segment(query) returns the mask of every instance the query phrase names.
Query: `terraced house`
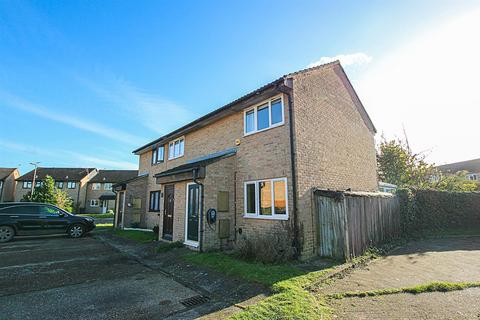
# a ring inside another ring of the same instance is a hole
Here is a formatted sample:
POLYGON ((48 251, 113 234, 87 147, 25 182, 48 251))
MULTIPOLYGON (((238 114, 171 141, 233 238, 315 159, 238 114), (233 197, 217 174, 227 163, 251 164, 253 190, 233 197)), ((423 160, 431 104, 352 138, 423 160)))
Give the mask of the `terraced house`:
POLYGON ((91 178, 97 174, 98 170, 95 168, 55 168, 39 167, 37 169, 35 179, 34 176, 35 171, 33 170, 17 178, 15 197, 15 201, 22 201, 23 196, 31 192, 33 180, 35 180, 35 185, 40 186, 47 175, 51 176, 55 181, 56 187, 65 191, 73 200, 75 208, 77 206, 81 212, 85 207, 85 200, 87 183, 91 178))
POLYGON ((367 191, 377 191, 377 180, 374 141, 375 129, 339 62, 335 62, 285 75, 198 119, 135 150, 135 154, 139 156, 139 178, 116 186, 118 206, 116 221, 117 227, 127 227, 126 223, 134 208, 146 227, 151 228, 158 224, 160 238, 170 241, 181 241, 193 248, 204 250, 223 248, 242 238, 255 240, 258 236, 270 233, 288 234, 304 257, 313 256, 317 251, 318 237, 312 194, 314 188, 367 191))
POLYGON ((97 174, 88 181, 85 194, 85 212, 90 213, 105 213, 109 210, 115 210, 115 203, 116 196, 112 188, 113 185, 119 182, 127 180, 132 178, 138 176, 138 170, 98 170, 97 174))

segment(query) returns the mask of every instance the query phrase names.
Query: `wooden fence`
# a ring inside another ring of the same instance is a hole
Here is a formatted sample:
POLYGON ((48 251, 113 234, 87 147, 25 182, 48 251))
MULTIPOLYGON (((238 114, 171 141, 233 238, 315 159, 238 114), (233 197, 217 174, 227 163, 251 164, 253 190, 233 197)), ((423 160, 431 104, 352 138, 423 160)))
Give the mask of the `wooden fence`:
POLYGON ((316 207, 318 239, 318 251, 320 256, 331 257, 337 259, 348 259, 359 256, 372 246, 383 242, 399 235, 400 229, 400 211, 398 198, 393 195, 381 193, 347 192, 340 192, 325 190, 314 190, 314 196, 316 207))

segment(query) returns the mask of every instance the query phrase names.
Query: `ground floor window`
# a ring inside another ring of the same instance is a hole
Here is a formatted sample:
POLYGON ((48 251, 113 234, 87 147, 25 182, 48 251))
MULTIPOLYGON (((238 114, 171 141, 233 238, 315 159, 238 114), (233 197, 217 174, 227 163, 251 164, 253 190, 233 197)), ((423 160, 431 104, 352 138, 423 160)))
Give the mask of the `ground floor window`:
POLYGON ((99 205, 99 200, 97 199, 91 199, 90 202, 90 206, 93 207, 98 207, 99 205))
POLYGON ((149 211, 157 212, 160 211, 160 191, 152 191, 151 193, 150 191, 149 209, 149 211))
POLYGON ((284 220, 288 219, 288 207, 287 184, 287 178, 277 178, 275 179, 269 179, 245 182, 244 195, 245 217, 272 219, 279 219, 284 220))

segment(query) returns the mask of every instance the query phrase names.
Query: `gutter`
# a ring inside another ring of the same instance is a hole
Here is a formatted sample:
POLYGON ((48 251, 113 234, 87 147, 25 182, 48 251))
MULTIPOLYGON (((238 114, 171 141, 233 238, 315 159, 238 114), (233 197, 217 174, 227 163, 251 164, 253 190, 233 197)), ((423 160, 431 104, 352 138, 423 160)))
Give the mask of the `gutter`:
POLYGON ((201 192, 200 215, 200 219, 199 223, 200 225, 199 246, 199 252, 203 252, 203 237, 204 231, 203 220, 204 192, 204 185, 197 180, 197 173, 199 169, 200 168, 194 168, 193 171, 193 182, 198 185, 199 185, 201 192))

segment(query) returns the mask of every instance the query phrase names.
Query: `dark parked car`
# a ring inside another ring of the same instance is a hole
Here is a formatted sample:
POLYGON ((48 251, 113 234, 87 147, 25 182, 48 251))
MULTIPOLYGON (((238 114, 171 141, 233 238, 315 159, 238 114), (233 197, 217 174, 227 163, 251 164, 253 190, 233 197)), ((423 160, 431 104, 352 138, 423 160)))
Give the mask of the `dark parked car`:
POLYGON ((94 219, 90 217, 83 217, 74 215, 63 210, 53 205, 41 203, 18 202, 16 203, 0 203, 0 243, 12 240, 14 236, 29 235, 66 234, 73 238, 78 238, 95 228, 94 219))

